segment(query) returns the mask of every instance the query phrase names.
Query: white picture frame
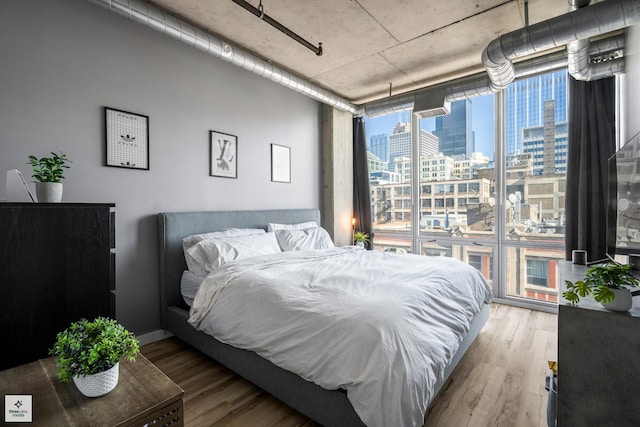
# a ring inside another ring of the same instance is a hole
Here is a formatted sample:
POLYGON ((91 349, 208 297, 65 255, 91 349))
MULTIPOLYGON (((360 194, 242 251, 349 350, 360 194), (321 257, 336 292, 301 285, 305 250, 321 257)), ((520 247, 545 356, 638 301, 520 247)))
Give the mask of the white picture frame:
POLYGON ((271 144, 271 182, 291 183, 290 147, 275 144, 271 144))

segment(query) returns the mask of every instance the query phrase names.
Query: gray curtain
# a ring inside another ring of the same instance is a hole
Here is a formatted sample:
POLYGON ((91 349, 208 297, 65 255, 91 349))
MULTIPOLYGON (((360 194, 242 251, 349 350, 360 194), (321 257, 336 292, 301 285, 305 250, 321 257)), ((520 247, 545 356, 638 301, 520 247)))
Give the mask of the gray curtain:
MULTIPOLYGON (((372 238, 372 229, 370 197, 369 178, 367 156, 367 151, 364 119, 356 116, 353 120, 353 146, 354 196, 353 204, 354 208, 353 216, 356 220, 356 231, 366 232, 372 238)), ((371 249, 371 244, 369 243, 366 248, 371 249)))
POLYGON ((586 250, 589 261, 604 259, 607 251, 606 220, 608 202, 607 198, 608 158, 615 152, 615 79, 610 78, 587 82, 578 81, 569 77, 569 116, 567 176, 565 189, 566 221, 565 239, 566 243, 566 259, 570 261, 572 249, 586 250))

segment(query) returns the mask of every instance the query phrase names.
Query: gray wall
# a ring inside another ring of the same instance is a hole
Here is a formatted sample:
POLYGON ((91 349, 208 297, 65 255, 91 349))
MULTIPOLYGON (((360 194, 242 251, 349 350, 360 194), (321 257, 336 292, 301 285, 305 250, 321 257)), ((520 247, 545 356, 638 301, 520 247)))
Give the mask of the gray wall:
POLYGON ((66 172, 63 202, 116 202, 117 320, 139 335, 160 329, 157 260, 156 214, 161 211, 291 208, 321 208, 320 106, 317 102, 223 62, 81 0, 1 0, 0 7, 0 200, 4 192, 5 170, 19 168, 29 181, 29 168, 25 163, 28 155, 44 156, 51 151, 64 150, 73 161, 72 168, 66 172), (150 171, 130 170, 103 166, 103 105, 150 116, 150 171), (208 130, 215 130, 239 136, 238 179, 209 177, 208 130), (291 146, 292 184, 270 183, 270 142, 291 146))

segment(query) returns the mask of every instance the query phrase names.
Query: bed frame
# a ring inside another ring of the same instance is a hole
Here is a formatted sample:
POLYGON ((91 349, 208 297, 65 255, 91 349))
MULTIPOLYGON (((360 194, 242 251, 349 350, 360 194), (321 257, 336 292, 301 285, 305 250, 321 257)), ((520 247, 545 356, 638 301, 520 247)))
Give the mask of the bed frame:
MULTIPOLYGON (((180 212, 160 213, 158 217, 159 237, 161 322, 163 328, 300 412, 324 426, 364 426, 352 407, 344 390, 327 390, 273 364, 255 353, 229 346, 194 328, 188 323, 189 307, 184 303, 180 290, 181 275, 186 268, 181 239, 189 235, 222 230, 229 228, 266 228, 268 223, 297 223, 315 220, 320 225, 320 212, 316 209, 297 209, 290 210, 226 211, 180 212)), ((438 393, 489 317, 489 303, 473 320, 470 331, 464 339, 459 350, 445 372, 445 378, 436 384, 434 396, 438 393)))

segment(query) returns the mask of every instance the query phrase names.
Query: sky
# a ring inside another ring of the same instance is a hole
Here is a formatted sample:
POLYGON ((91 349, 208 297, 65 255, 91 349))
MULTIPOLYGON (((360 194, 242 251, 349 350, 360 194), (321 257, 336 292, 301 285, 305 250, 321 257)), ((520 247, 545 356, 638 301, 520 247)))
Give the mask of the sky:
MULTIPOLYGON (((483 153, 493 160, 494 146, 494 94, 472 98, 472 128, 475 134, 475 151, 483 153)), ((399 122, 410 122, 410 111, 403 111, 405 112, 396 113, 385 116, 370 118, 365 118, 367 143, 372 135, 391 134, 395 125, 399 122)), ((421 128, 427 131, 432 132, 435 128, 435 118, 421 119, 421 128)))

